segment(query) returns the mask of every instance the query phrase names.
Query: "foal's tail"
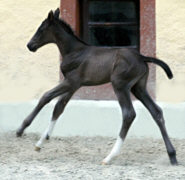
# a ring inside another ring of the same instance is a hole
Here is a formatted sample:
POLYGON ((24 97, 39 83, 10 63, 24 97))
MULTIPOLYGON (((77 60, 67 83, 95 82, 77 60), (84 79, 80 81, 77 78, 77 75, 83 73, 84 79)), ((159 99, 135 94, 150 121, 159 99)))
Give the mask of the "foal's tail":
POLYGON ((172 80, 173 76, 172 72, 170 68, 166 63, 161 60, 155 58, 149 57, 145 57, 144 60, 146 62, 153 63, 158 65, 163 68, 163 69, 167 75, 170 80, 171 78, 172 80))

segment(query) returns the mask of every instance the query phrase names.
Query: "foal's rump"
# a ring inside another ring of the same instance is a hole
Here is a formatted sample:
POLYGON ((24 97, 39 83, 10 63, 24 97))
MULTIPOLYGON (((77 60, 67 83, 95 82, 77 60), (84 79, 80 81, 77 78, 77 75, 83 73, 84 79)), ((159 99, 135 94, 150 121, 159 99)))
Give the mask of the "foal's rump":
POLYGON ((133 62, 138 66, 142 64, 142 62, 153 63, 159 65, 165 72, 169 79, 172 79, 173 77, 172 71, 171 70, 169 66, 163 61, 153 57, 148 57, 140 54, 138 51, 129 49, 121 49, 122 55, 123 57, 124 55, 124 59, 128 59, 129 61, 133 62))

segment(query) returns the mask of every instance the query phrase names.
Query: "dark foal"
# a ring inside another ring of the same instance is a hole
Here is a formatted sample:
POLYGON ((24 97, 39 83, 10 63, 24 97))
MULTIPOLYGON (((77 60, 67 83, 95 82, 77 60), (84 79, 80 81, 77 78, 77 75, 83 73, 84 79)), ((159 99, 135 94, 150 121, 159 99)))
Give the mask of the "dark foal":
POLYGON ((149 111, 159 127, 163 137, 170 160, 172 165, 177 163, 175 150, 169 138, 165 126, 162 110, 153 101, 147 91, 146 86, 149 70, 147 62, 149 62, 157 64, 163 68, 169 78, 173 77, 171 70, 163 61, 153 58, 144 56, 133 50, 122 48, 97 47, 88 45, 75 36, 70 26, 63 21, 59 19, 59 8, 53 13, 51 10, 46 20, 44 20, 28 44, 29 50, 34 52, 43 45, 50 43, 55 43, 58 47, 61 54, 62 54, 63 60, 61 64, 61 70, 65 78, 60 84, 53 89, 45 93, 33 111, 23 122, 21 126, 17 131, 17 136, 21 136, 26 128, 30 125, 33 120, 42 108, 54 98, 59 96, 59 100, 55 106, 52 119, 48 127, 36 145, 36 149, 39 150, 44 140, 49 138, 50 136, 56 121, 63 111, 67 103, 75 92, 78 89, 82 86, 98 85, 111 82, 118 99, 122 112, 123 121, 121 130, 116 142, 111 152, 103 161, 104 164, 108 163, 111 159, 119 154, 121 147, 129 129, 136 115, 130 97, 130 92, 132 92, 145 106, 149 111))

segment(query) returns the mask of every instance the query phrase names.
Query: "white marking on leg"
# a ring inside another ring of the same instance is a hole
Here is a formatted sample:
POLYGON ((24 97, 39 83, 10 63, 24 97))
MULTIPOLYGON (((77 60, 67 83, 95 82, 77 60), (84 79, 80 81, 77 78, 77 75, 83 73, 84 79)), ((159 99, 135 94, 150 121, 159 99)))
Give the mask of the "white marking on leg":
POLYGON ((40 139, 36 144, 36 148, 37 147, 41 148, 44 141, 46 140, 47 136, 50 136, 53 130, 56 123, 56 120, 52 120, 52 122, 51 120, 48 127, 43 134, 40 139))
POLYGON ((107 157, 103 160, 104 165, 105 164, 109 163, 112 158, 119 155, 120 153, 121 148, 123 143, 123 140, 119 137, 118 137, 115 144, 114 145, 111 151, 107 157))
POLYGON ((51 136, 52 133, 55 125, 56 124, 56 120, 54 120, 50 121, 50 123, 48 129, 47 135, 50 136, 51 136))

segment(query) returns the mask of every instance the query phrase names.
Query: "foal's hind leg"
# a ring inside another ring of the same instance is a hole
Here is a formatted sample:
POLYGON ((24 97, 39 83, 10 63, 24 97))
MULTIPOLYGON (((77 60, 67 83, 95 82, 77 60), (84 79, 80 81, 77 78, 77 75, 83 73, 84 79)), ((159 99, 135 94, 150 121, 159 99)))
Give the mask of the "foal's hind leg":
POLYGON ((160 107, 156 105, 149 95, 146 89, 146 82, 147 76, 146 76, 136 84, 132 89, 133 94, 142 102, 149 111, 157 124, 159 127, 163 137, 166 147, 171 163, 171 164, 176 165, 177 163, 176 156, 176 152, 170 140, 166 129, 164 120, 162 111, 160 107))
POLYGON ((40 139, 36 144, 35 150, 39 151, 41 149, 43 142, 47 139, 49 139, 53 130, 55 125, 58 118, 62 113, 63 112, 65 107, 73 94, 73 92, 70 92, 70 91, 62 95, 55 106, 53 113, 52 119, 51 120, 48 126, 48 127, 43 134, 40 139))
MULTIPOLYGON (((134 110, 133 107, 130 97, 130 93, 129 89, 125 88, 118 90, 114 85, 115 92, 118 98, 120 106, 121 106, 122 114, 123 118, 123 122, 121 130, 116 142, 108 156, 104 159, 102 163, 105 164, 109 163, 111 160, 113 158, 118 155, 119 155, 123 142, 126 137, 128 131, 136 115, 134 110)), ((124 85, 123 86, 124 88, 124 85)))
POLYGON ((68 81, 66 80, 63 81, 63 82, 51 90, 47 92, 44 94, 35 108, 31 113, 23 122, 21 126, 17 131, 17 133, 16 131, 17 136, 21 136, 23 133, 26 127, 27 127, 31 124, 33 120, 43 107, 53 99, 58 96, 59 96, 64 93, 65 93, 70 90, 71 87, 68 81))

